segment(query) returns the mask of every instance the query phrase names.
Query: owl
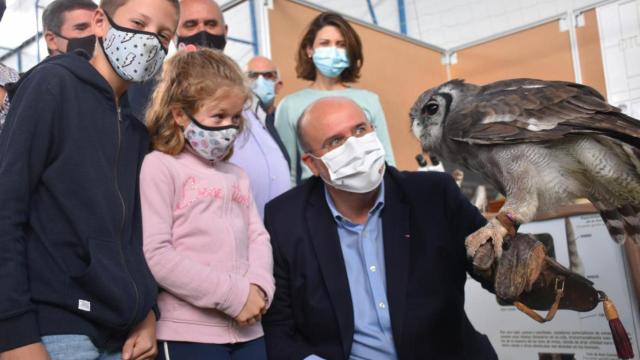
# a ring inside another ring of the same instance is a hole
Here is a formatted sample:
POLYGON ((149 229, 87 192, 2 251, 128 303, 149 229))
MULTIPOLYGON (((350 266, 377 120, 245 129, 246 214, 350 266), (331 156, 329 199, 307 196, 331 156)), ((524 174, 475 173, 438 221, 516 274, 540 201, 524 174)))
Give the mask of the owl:
MULTIPOLYGON (((507 198, 499 213, 512 221, 515 226, 531 221, 537 213, 546 212, 581 198, 588 198, 598 210, 612 238, 620 244, 628 237, 640 243, 640 122, 620 112, 618 108, 608 104, 596 90, 587 86, 568 82, 527 79, 511 79, 480 86, 466 83, 462 80, 453 80, 426 91, 417 99, 410 112, 411 128, 424 150, 448 161, 460 164, 479 173, 507 198)), ((491 239, 495 253, 499 257, 502 252, 503 238, 509 231, 499 216, 466 238, 467 254, 472 257, 480 246, 491 239)))

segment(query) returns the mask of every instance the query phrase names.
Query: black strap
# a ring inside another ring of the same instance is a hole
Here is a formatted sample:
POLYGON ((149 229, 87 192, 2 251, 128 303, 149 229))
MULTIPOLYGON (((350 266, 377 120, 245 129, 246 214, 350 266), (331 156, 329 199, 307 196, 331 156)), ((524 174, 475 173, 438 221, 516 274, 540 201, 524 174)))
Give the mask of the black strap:
POLYGON ((301 171, 302 173, 301 158, 299 148, 296 142, 296 156, 295 160, 296 172, 296 185, 300 185, 302 181, 302 176, 301 171))

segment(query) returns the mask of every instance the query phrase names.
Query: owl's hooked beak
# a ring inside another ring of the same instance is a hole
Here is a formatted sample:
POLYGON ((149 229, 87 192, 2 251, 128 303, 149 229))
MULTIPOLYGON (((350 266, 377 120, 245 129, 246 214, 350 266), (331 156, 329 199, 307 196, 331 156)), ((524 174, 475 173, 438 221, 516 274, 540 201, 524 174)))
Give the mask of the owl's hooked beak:
POLYGON ((422 126, 417 119, 413 118, 412 119, 411 126, 411 130, 414 136, 419 140, 421 140, 421 136, 423 127, 422 126))
POLYGON ((412 119, 411 126, 411 130, 413 134, 419 141, 421 145, 423 151, 429 151, 430 149, 429 143, 426 136, 424 136, 425 132, 424 130, 425 130, 421 123, 419 119, 413 118, 412 119))

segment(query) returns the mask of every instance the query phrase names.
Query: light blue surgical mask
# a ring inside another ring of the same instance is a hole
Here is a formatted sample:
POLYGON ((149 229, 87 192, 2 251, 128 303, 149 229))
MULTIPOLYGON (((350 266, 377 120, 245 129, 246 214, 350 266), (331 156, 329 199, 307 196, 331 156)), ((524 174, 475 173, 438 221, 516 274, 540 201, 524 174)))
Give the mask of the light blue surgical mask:
POLYGON ((350 65, 346 50, 342 48, 330 47, 319 47, 314 50, 314 53, 312 58, 315 65, 322 75, 331 78, 337 77, 350 65))
POLYGON ((260 100, 262 104, 266 107, 272 106, 275 96, 275 81, 271 80, 267 80, 260 74, 253 82, 251 86, 253 92, 260 100))

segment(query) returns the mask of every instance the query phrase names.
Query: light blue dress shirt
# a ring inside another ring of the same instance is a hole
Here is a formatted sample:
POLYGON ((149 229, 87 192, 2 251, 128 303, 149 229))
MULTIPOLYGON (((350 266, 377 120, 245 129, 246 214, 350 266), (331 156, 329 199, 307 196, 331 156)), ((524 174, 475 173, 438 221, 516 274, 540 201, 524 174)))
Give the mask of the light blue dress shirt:
MULTIPOLYGON (((328 192, 325 187, 325 198, 336 222, 342 252, 345 263, 353 306, 354 322, 354 333, 350 356, 350 360, 390 360, 397 359, 392 333, 389 309, 386 293, 386 286, 382 222, 380 213, 384 205, 384 183, 382 183, 374 206, 369 212, 369 216, 366 224, 354 224, 337 210, 328 192)), ((306 359, 321 359, 316 356, 311 356, 306 359)))

